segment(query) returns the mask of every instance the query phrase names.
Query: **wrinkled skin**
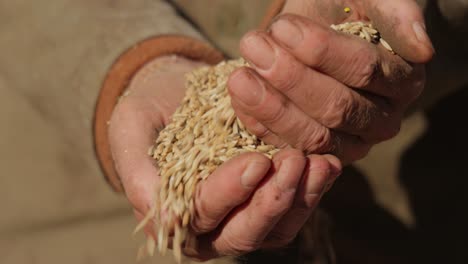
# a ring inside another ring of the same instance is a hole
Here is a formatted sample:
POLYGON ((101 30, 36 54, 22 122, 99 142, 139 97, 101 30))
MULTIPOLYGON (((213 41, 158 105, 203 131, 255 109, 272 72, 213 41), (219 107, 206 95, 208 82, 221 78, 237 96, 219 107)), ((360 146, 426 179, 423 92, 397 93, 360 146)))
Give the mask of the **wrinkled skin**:
MULTIPOLYGON (((421 41, 416 39, 410 23, 417 21, 422 22, 422 16, 417 6, 410 0, 378 1, 351 1, 288 1, 284 12, 293 13, 276 20, 268 32, 250 32, 242 39, 241 48, 244 57, 254 65, 254 69, 240 69, 231 76, 229 84, 235 110, 250 130, 263 138, 280 146, 290 145, 305 150, 307 155, 300 151, 289 148, 282 150, 270 161, 262 155, 253 153, 242 155, 227 162, 215 171, 206 181, 199 184, 195 199, 196 216, 190 226, 197 235, 198 247, 187 250, 185 254, 196 259, 203 260, 226 255, 240 255, 261 248, 272 248, 286 245, 295 237, 304 223, 313 213, 320 199, 341 172, 341 162, 348 163, 362 157, 372 145, 396 134, 404 110, 421 92, 424 82, 424 72, 421 65, 432 57, 432 47, 428 39, 421 41), (375 46, 356 38, 335 33, 328 28, 329 24, 368 17, 372 18, 382 10, 394 10, 374 20, 377 25, 393 25, 379 27, 387 40, 404 59, 392 55, 381 47, 375 46), (287 21, 299 27, 302 38, 295 34, 280 21, 287 21), (341 11, 346 5, 352 8, 353 14, 347 18, 341 11), (294 46, 281 41, 284 37, 297 42, 294 46), (250 99, 242 100, 241 93, 247 94, 250 99), (254 96, 261 99, 252 103, 254 96)), ((159 183, 158 170, 153 161, 146 153, 160 130, 165 126, 184 94, 184 74, 204 64, 181 58, 163 57, 155 60, 140 71, 129 86, 130 93, 115 108, 109 127, 109 137, 115 165, 137 217, 140 221, 150 207, 155 188, 159 183)), ((154 236, 153 230, 148 226, 144 233, 154 236)))
MULTIPOLYGON (((196 259, 203 260, 225 255, 239 255, 260 248, 279 247, 291 241, 316 207, 324 192, 328 190, 341 171, 341 162, 332 155, 305 155, 298 150, 287 149, 278 152, 271 161, 262 154, 252 153, 241 155, 225 163, 219 168, 205 181, 199 184, 195 199, 196 216, 191 223, 192 231, 197 234, 198 247, 186 251, 185 254, 196 259)), ((147 150, 153 143, 157 132, 169 123, 171 115, 184 95, 184 74, 204 64, 182 58, 162 57, 152 62, 136 75, 129 87, 129 92, 115 108, 110 124, 109 138, 114 161, 129 200, 133 206, 137 219, 141 220, 150 208, 155 188, 159 183, 158 170, 153 161, 147 154, 147 150)), ((146 235, 155 236, 154 232, 149 225, 145 230, 146 235)))
POLYGON ((270 143, 280 146, 290 145, 310 153, 334 153, 343 163, 347 164, 364 157, 374 144, 391 138, 398 133, 405 110, 422 92, 425 81, 424 63, 431 59, 433 52, 432 44, 424 31, 424 23, 421 11, 414 1, 404 0, 387 1, 381 0, 353 1, 301 1, 293 0, 286 4, 284 14, 274 21, 267 32, 257 31, 248 32, 241 42, 241 53, 253 66, 254 70, 242 69, 232 74, 229 85, 235 111, 250 131, 270 143), (335 32, 328 26, 355 20, 371 20, 400 57, 390 53, 381 45, 371 44, 357 37, 335 32), (348 13, 344 12, 344 7, 350 7, 352 11, 348 13), (251 101, 254 96, 258 97, 256 102, 251 101))

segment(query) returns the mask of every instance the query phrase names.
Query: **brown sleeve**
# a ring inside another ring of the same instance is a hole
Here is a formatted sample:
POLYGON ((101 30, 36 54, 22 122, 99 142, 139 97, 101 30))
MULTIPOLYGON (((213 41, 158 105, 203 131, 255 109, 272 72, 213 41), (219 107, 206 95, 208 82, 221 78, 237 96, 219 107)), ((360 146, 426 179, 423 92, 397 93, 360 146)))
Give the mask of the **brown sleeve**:
MULTIPOLYGON (((115 169, 110 149, 108 137, 108 122, 110 119, 114 108, 120 96, 126 88, 132 78, 142 66, 160 56, 174 54, 197 60, 201 60, 210 64, 215 64, 223 59, 223 54, 204 42, 188 37, 173 35, 166 35, 152 38, 142 41, 122 54, 114 63, 108 72, 100 91, 96 106, 94 120, 94 141, 96 154, 102 170, 107 180, 114 190, 118 192, 122 192, 123 188, 115 169)), ((260 25, 260 29, 266 29, 271 22, 281 11, 286 0, 274 0, 268 9, 260 25)))
POLYGON ((196 39, 188 37, 176 35, 163 35, 144 40, 126 51, 116 60, 108 72, 100 91, 95 110, 94 123, 94 138, 95 150, 101 167, 107 180, 114 190, 118 192, 123 192, 123 188, 115 169, 110 149, 108 135, 108 122, 110 119, 114 108, 120 96, 126 88, 131 79, 142 66, 156 58, 161 56, 173 54, 183 56, 195 60, 200 60, 210 64, 214 64, 223 60, 223 54, 218 51, 206 43, 196 39))

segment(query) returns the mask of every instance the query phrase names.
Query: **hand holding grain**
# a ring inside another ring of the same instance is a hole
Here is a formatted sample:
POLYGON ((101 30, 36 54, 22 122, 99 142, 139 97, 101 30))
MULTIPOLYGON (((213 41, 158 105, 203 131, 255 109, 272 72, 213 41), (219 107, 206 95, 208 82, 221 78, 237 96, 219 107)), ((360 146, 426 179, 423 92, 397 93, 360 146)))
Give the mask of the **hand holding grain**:
MULTIPOLYGON (((283 246, 294 238, 306 220, 313 212, 323 194, 333 182, 341 169, 340 161, 330 155, 305 155, 299 151, 290 149, 280 151, 273 156, 272 161, 260 153, 249 153, 240 155, 226 162, 214 171, 206 180, 199 183, 194 194, 194 214, 189 224, 196 243, 185 249, 184 254, 196 259, 203 260, 226 255, 239 255, 256 249, 283 246)), ((161 185, 160 169, 154 166, 154 160, 147 153, 149 146, 153 145, 156 133, 168 125, 170 117, 182 100, 185 92, 185 74, 202 65, 182 58, 165 57, 158 59, 146 66, 134 77, 126 95, 115 108, 110 124, 110 134, 111 148, 117 170, 121 178, 128 198, 132 204, 138 220, 142 220, 154 208, 153 199, 157 186, 161 185)), ((145 234, 152 239, 146 249, 157 246, 157 235, 151 223, 145 227, 145 234)), ((161 241, 167 245, 170 241, 161 241)))
POLYGON ((354 1, 288 0, 285 6, 284 14, 272 23, 268 32, 256 31, 246 34, 240 45, 242 56, 253 65, 253 69, 245 68, 236 71, 231 77, 229 85, 236 113, 250 131, 268 143, 280 146, 290 145, 310 153, 332 153, 340 158, 346 164, 362 158, 374 144, 393 137, 398 133, 405 110, 419 95, 424 87, 425 79, 424 63, 430 60, 434 51, 424 29, 424 23, 420 8, 411 0, 397 0, 393 1, 377 0, 354 1), (375 45, 355 36, 335 31, 329 26, 350 21, 370 21, 377 29, 398 55, 392 54, 382 45, 375 45))

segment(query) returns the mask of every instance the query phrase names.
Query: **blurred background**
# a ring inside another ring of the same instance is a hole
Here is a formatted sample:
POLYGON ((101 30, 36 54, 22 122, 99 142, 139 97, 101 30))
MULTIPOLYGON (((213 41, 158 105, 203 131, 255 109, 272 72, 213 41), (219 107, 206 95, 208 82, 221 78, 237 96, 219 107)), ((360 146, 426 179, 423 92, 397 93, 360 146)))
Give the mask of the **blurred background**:
MULTIPOLYGON (((201 34, 229 56, 236 57, 239 38, 247 31, 257 27, 271 0, 225 0, 125 1, 113 0, 91 1, 12 1, 0 0, 0 209, 0 264, 111 263, 135 263, 136 251, 142 240, 131 236, 136 221, 126 200, 113 192, 104 179, 94 156, 92 137, 92 115, 98 89, 110 64, 126 49, 152 34, 151 25, 157 27, 158 16, 176 14, 190 22, 175 27, 198 27, 201 34), (129 32, 140 31, 139 39, 128 38, 129 32), (141 17, 151 17, 144 23, 139 21, 141 17)), ((468 91, 468 75, 467 0, 431 1, 418 1, 426 6, 427 27, 436 49, 436 56, 428 68, 428 86, 420 101, 406 118, 399 136, 374 148, 366 159, 347 169, 327 196, 322 206, 329 220, 330 238, 334 245, 338 263, 468 263, 467 239, 468 235, 468 173, 466 165, 468 158, 468 129, 466 122, 468 91)), ((236 261, 246 263, 313 263, 308 257, 308 250, 302 245, 306 236, 301 235, 292 247, 277 252, 258 252, 236 261)), ((173 263, 172 258, 157 257, 142 263, 173 263)), ((215 263, 233 263, 230 258, 215 263)))

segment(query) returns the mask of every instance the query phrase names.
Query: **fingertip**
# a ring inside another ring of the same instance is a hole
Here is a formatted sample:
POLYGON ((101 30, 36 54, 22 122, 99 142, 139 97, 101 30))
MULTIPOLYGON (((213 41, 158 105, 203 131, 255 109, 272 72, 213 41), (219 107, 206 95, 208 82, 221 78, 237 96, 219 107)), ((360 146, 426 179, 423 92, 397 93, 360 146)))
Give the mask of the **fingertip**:
POLYGON ((246 67, 242 67, 234 72, 230 77, 228 81, 228 91, 232 99, 233 99, 242 105, 245 109, 254 109, 264 102, 266 91, 266 87, 263 79, 253 70, 246 67))
POLYGON ((249 43, 248 43, 250 38, 251 39, 254 37, 258 36, 260 33, 260 31, 258 30, 253 30, 249 31, 241 37, 239 44, 240 51, 243 55, 243 53, 248 47, 249 43))
POLYGON ((426 31, 426 27, 423 21, 417 21, 413 22, 412 27, 414 34, 419 43, 421 44, 419 50, 419 57, 420 61, 416 61, 416 62, 423 63, 428 62, 432 57, 435 51, 432 43, 426 31))
POLYGON ((198 185, 195 200, 195 209, 197 213, 191 224, 194 232, 198 234, 203 234, 211 231, 217 227, 218 225, 231 210, 241 204, 248 199, 253 191, 267 174, 270 168, 271 162, 267 157, 259 153, 246 153, 235 157, 225 162, 210 175, 207 179, 198 185))
POLYGON ((372 4, 367 5, 368 13, 373 23, 379 30, 383 38, 387 41, 397 54, 405 59, 414 63, 427 63, 432 59, 434 52, 434 48, 425 28, 424 17, 421 9, 415 1, 411 1, 397 0, 393 1, 377 0, 372 0, 372 4), (389 10, 394 11, 389 13, 389 10))
POLYGON ((235 69, 230 75, 227 84, 228 93, 229 93, 231 97, 236 93, 238 89, 242 89, 244 87, 242 87, 245 81, 244 80, 249 73, 249 69, 246 67, 242 67, 235 69))
POLYGON ((341 175, 342 174, 343 166, 341 162, 336 156, 328 154, 327 154, 323 156, 329 163, 330 164, 332 176, 336 177, 335 178, 341 175))
POLYGON ((265 155, 261 153, 253 152, 248 152, 250 153, 245 153, 237 157, 239 159, 244 159, 246 165, 241 175, 242 179, 242 184, 246 187, 250 188, 254 188, 268 172, 272 164, 271 160, 265 155), (257 178, 254 180, 244 180, 249 177, 252 178, 252 177, 257 178))
MULTIPOLYGON (((395 49, 396 53, 403 57, 405 59, 411 62, 416 63, 423 64, 427 63, 432 60, 433 55, 435 54, 435 50, 431 41, 429 37, 426 32, 425 27, 423 23, 419 21, 416 21, 411 24, 405 25, 401 25, 402 37, 399 39, 406 39, 406 41, 392 41, 397 43, 395 49)), ((394 45, 393 43, 390 45, 394 45)))
POLYGON ((412 55, 411 53, 407 55, 409 61, 420 64, 425 64, 431 61, 433 57, 435 54, 435 50, 432 45, 433 44, 426 44, 428 43, 420 45, 416 48, 414 53, 412 55))
POLYGON ((264 154, 253 152, 244 153, 229 160, 222 165, 209 177, 206 185, 216 188, 225 188, 225 191, 234 190, 232 193, 237 193, 240 187, 236 187, 240 184, 231 181, 239 181, 232 176, 239 175, 242 187, 248 190, 254 189, 267 173, 271 165, 271 161, 264 154))

